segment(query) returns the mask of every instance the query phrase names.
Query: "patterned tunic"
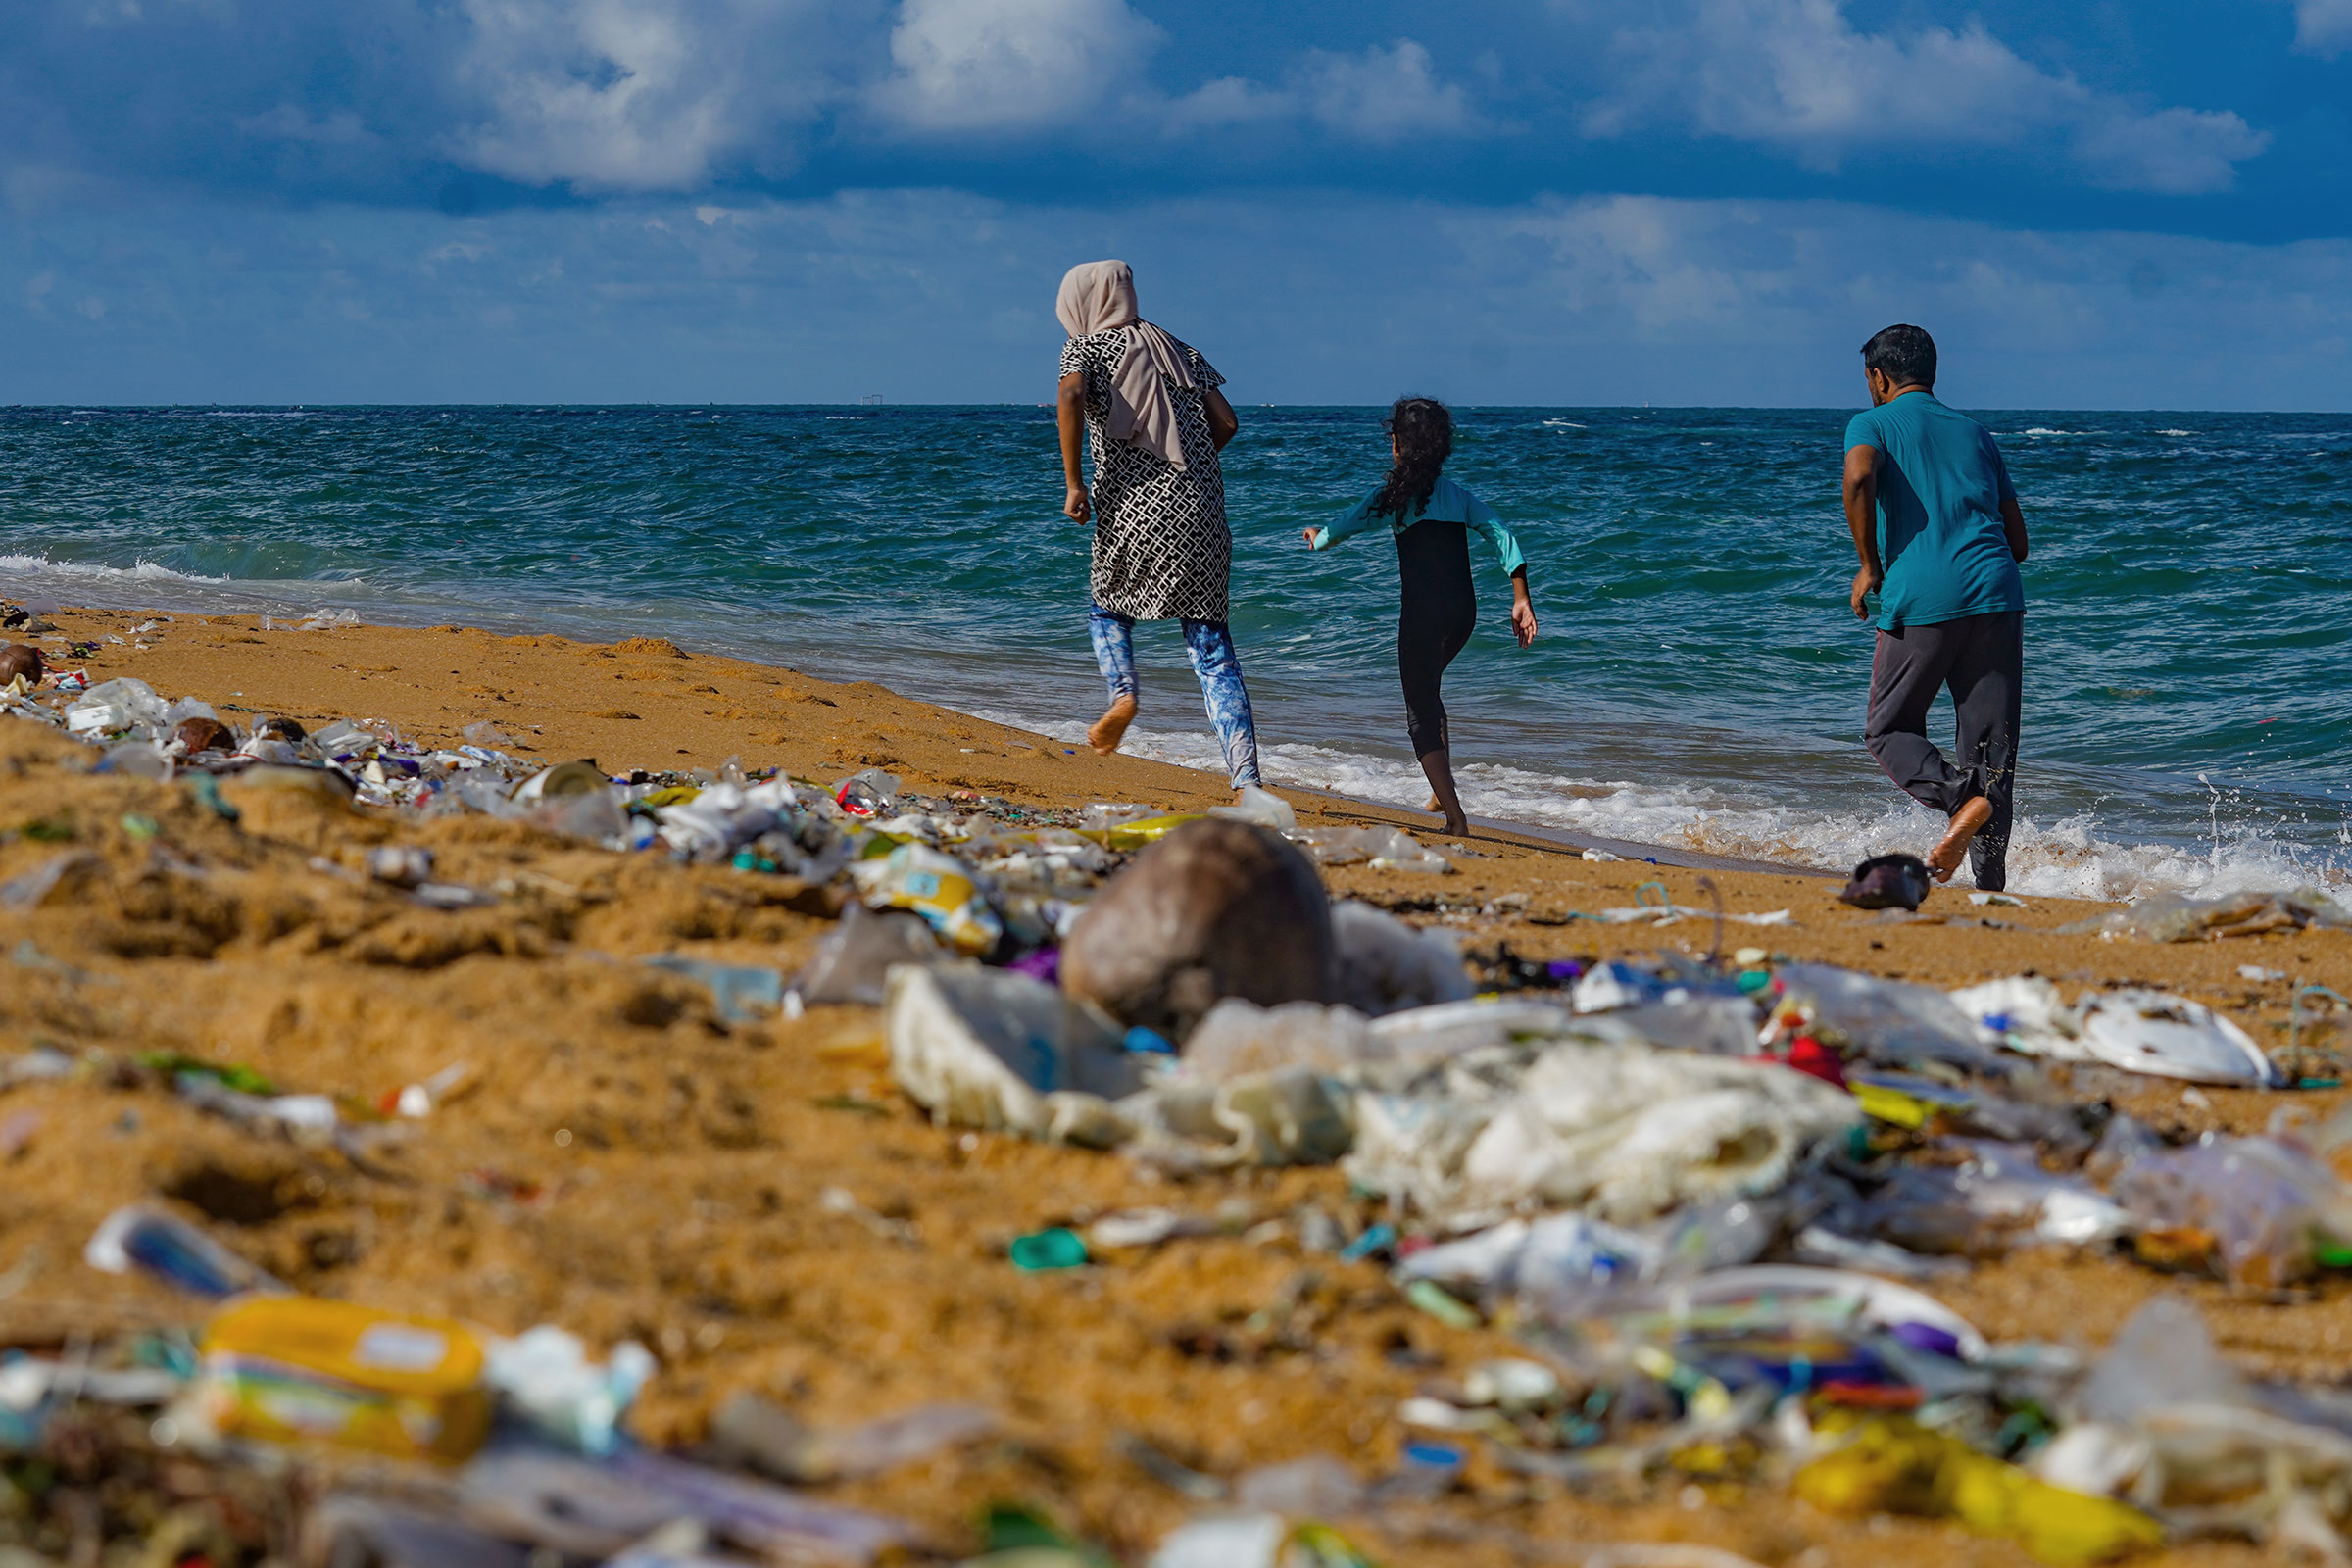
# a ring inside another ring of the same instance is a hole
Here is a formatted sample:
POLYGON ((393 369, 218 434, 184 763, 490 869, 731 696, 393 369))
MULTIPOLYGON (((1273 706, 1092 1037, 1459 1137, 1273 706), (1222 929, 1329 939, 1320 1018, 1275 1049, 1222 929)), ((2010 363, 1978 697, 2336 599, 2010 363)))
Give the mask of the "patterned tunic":
POLYGON ((1112 382, 1126 345, 1123 331, 1111 331, 1066 341, 1059 371, 1082 376, 1094 476, 1091 493, 1095 521, 1091 582, 1094 601, 1105 610, 1139 619, 1180 618, 1220 623, 1229 619, 1228 587, 1231 548, 1218 457, 1208 431, 1202 393, 1225 379, 1194 349, 1178 342, 1197 387, 1169 387, 1187 466, 1181 469, 1131 443, 1110 441, 1105 432, 1112 382))

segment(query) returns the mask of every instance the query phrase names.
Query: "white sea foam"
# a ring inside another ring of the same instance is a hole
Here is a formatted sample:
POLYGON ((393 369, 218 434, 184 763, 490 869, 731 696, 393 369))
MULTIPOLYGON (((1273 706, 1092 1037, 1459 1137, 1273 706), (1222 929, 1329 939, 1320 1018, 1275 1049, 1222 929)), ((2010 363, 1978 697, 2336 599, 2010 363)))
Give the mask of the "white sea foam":
POLYGON ((44 557, 20 554, 0 555, 0 573, 23 573, 127 582, 179 582, 195 584, 220 584, 228 582, 229 578, 179 572, 153 563, 142 562, 126 568, 92 563, 53 562, 44 557))
POLYGON ((2185 429, 2167 428, 2157 430, 2152 433, 2162 436, 2180 438, 2194 436, 2197 432, 2185 429))
POLYGON ((2104 433, 2099 431, 2077 431, 2037 426, 2028 428, 2021 433, 2026 436, 2040 437, 2074 437, 2095 435, 2104 433))
MULTIPOLYGON (((1889 790, 1844 809, 1826 812, 1699 787, 1572 779, 1495 763, 1467 762, 1456 769, 1465 808, 1473 814, 1640 844, 1842 870, 1873 855, 1897 851, 1920 853, 1941 833, 1942 818, 1889 790)), ((2164 891, 2204 895, 2315 883, 2352 889, 2352 853, 2328 863, 2251 831, 2224 830, 2220 847, 2123 843, 2103 836, 2093 816, 2019 820, 2011 842, 2009 891, 2027 895, 2126 901, 2164 891)), ((1264 747, 1260 760, 1270 780, 1418 809, 1428 799, 1427 783, 1413 761, 1308 744, 1264 747)), ((1206 732, 1130 728, 1123 750, 1133 755, 1215 773, 1224 766, 1213 737, 1206 732)), ((982 710, 978 716, 1034 730, 1069 744, 1083 744, 1084 724, 1066 721, 1038 723, 1018 715, 982 710)))

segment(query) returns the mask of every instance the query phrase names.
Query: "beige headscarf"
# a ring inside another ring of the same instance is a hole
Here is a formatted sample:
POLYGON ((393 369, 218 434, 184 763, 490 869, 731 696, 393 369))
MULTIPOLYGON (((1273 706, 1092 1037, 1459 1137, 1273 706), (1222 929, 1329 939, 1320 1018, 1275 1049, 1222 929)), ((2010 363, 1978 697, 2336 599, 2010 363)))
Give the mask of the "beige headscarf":
POLYGON ((1124 329, 1126 346, 1113 377, 1105 434, 1152 453, 1181 470, 1186 463, 1169 385, 1189 389, 1196 385, 1174 340, 1160 328, 1140 318, 1131 270, 1124 261, 1106 260, 1073 266, 1059 285, 1056 316, 1072 338, 1124 329))

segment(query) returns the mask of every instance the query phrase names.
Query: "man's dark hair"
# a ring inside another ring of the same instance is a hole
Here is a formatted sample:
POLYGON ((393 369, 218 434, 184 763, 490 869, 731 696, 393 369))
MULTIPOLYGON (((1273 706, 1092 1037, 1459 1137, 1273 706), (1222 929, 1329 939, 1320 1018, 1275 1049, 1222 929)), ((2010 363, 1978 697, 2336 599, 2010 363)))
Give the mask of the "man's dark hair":
POLYGON ((1913 383, 1933 387, 1937 373, 1937 353, 1933 339, 1925 329, 1911 324, 1895 324, 1877 332, 1861 349, 1865 368, 1882 371, 1897 386, 1913 383))

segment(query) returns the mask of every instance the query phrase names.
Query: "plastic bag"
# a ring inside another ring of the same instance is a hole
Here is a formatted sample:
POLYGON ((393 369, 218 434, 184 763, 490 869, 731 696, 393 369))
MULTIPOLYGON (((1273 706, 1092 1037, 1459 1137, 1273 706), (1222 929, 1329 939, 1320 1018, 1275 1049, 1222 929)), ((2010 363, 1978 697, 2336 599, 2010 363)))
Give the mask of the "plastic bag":
POLYGON ((1131 1133, 1105 1103, 1141 1088, 1141 1071, 1109 1018, 1026 976, 967 963, 934 967, 897 966, 888 974, 885 1027, 895 1080, 938 1121, 1106 1147, 1131 1133))
POLYGON ((2241 1286, 2268 1289, 2289 1284, 2313 1272, 2317 1244, 2352 1242, 2352 1200, 2331 1170, 2297 1148, 2266 1137, 2220 1137, 2134 1160, 2114 1183, 2113 1194, 2141 1227, 2137 1245, 2142 1259, 2173 1266, 2207 1269, 2241 1286))
POLYGON ((1333 935, 1338 964, 1338 998, 1370 1016, 1467 999, 1474 993, 1453 935, 1440 930, 1418 930, 1371 906, 1346 900, 1332 906, 1333 935))
POLYGON ((889 968, 898 963, 926 964, 941 961, 941 948, 921 918, 905 912, 878 913, 858 903, 848 905, 839 922, 819 943, 795 985, 807 1004, 881 1004, 889 968))

